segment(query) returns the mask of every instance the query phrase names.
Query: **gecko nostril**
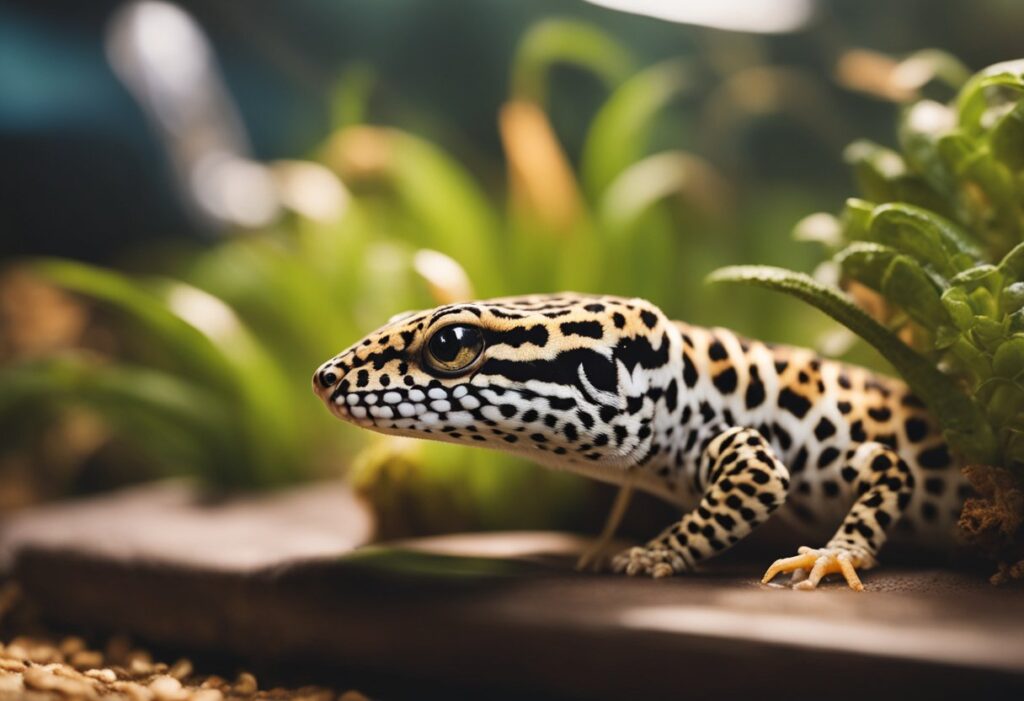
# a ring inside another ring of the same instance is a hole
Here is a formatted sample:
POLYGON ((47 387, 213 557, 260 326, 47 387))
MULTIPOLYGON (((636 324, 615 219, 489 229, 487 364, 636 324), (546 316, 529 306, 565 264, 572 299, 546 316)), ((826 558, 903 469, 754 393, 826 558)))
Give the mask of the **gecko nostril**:
POLYGON ((327 371, 323 371, 318 374, 318 381, 322 387, 327 388, 334 384, 338 380, 337 375, 333 372, 327 371))

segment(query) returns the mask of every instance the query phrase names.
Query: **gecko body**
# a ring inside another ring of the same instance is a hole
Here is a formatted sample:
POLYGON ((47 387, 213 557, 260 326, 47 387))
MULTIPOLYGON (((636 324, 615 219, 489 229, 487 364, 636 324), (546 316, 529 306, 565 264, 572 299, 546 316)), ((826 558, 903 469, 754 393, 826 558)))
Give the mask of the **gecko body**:
POLYGON ((765 575, 765 582, 781 572, 793 572, 797 588, 814 588, 826 574, 841 573, 853 589, 863 588, 856 570, 872 567, 888 536, 897 531, 931 547, 949 542, 967 488, 934 420, 902 382, 817 356, 808 350, 745 339, 725 329, 696 327, 672 320, 645 300, 563 293, 455 304, 400 316, 323 364, 313 376, 314 390, 338 418, 376 431, 516 452, 546 466, 653 493, 679 507, 682 517, 642 546, 631 548, 611 559, 614 570, 659 577, 684 572, 733 545, 776 513, 811 538, 829 538, 823 547, 802 547, 795 556, 775 561, 765 575))

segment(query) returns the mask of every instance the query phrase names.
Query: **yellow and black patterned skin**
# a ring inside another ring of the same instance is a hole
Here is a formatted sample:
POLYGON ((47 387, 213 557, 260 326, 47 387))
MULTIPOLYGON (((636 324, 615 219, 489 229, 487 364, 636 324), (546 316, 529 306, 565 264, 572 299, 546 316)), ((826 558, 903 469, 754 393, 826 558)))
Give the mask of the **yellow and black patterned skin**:
POLYGON ((855 569, 871 567, 889 533, 904 531, 923 544, 940 545, 949 540, 966 488, 933 419, 902 382, 818 357, 811 351, 744 339, 726 329, 703 329, 670 320, 655 306, 645 300, 563 293, 455 304, 398 317, 320 366, 313 378, 314 390, 338 418, 379 432, 473 445, 518 453, 546 466, 648 491, 680 507, 684 516, 642 547, 634 547, 611 560, 615 570, 658 577, 681 572, 731 546, 776 512, 812 537, 831 538, 822 548, 801 548, 798 555, 775 562, 764 578, 791 571, 800 588, 814 588, 826 573, 842 573, 853 588, 862 588, 855 569))

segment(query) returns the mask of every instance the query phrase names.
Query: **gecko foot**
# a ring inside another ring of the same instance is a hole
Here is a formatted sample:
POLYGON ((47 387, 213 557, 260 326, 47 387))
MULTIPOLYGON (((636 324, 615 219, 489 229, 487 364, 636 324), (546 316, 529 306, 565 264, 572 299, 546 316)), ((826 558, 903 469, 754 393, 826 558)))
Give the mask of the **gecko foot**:
POLYGON ((857 568, 868 569, 878 564, 873 556, 862 551, 838 547, 812 548, 804 546, 799 548, 796 556, 776 560, 768 569, 762 579, 762 583, 766 584, 780 573, 792 573, 793 589, 812 590, 816 588, 823 577, 829 574, 838 573, 842 574, 850 588, 862 592, 864 588, 857 573, 857 568))
POLYGON ((612 570, 617 573, 625 573, 630 576, 645 575, 655 578, 660 578, 670 576, 685 569, 685 564, 680 556, 669 548, 660 545, 649 544, 645 546, 632 547, 618 554, 612 560, 612 570))

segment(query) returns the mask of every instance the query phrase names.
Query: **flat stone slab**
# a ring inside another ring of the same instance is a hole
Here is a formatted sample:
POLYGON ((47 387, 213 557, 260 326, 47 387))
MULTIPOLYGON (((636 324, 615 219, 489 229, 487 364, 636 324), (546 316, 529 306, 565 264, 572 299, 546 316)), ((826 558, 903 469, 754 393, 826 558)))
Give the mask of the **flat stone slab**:
POLYGON ((389 698, 420 698, 434 686, 507 698, 628 698, 733 696, 859 698, 981 695, 995 698, 1024 693, 1024 592, 994 588, 976 573, 889 567, 865 574, 867 592, 858 594, 836 584, 811 593, 758 584, 762 563, 727 562, 691 576, 656 581, 575 573, 570 565, 587 540, 553 533, 504 533, 450 536, 364 547, 372 532, 369 515, 343 486, 329 483, 270 497, 202 504, 182 485, 159 485, 28 513, 2 528, 0 549, 25 591, 51 617, 66 624, 130 633, 142 639, 194 653, 226 654, 255 664, 302 665, 311 684, 339 674, 367 689, 358 675, 377 680, 389 698))

